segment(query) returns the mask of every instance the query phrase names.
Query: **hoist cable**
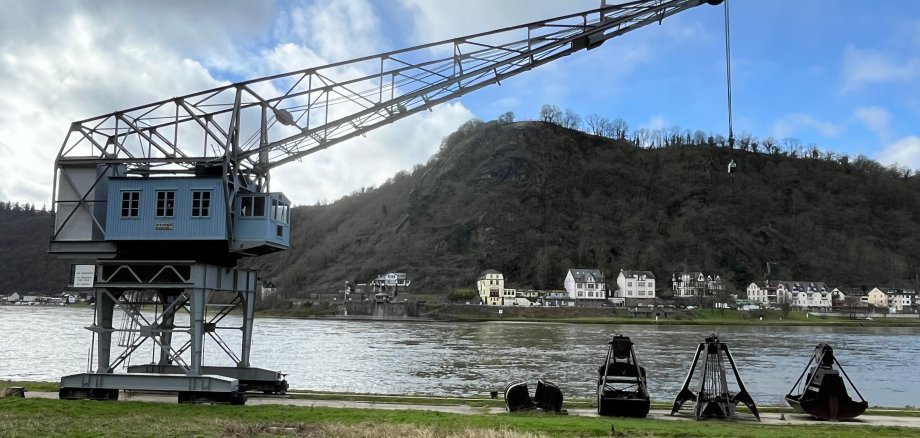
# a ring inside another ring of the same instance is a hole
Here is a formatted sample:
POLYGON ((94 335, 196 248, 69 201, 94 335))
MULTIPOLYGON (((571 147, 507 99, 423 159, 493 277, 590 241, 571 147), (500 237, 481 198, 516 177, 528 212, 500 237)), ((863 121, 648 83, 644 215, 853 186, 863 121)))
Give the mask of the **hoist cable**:
POLYGON ((730 53, 730 31, 729 8, 729 0, 725 0, 724 5, 725 48, 726 64, 727 94, 728 125, 729 141, 730 150, 733 150, 734 142, 732 112, 732 93, 730 53))
POLYGON ((734 161, 734 145, 733 122, 732 97, 731 70, 730 27, 729 0, 725 0, 724 5, 724 19, 725 41, 726 74, 727 94, 728 133, 728 139, 730 159, 728 168, 731 184, 731 195, 733 198, 735 194, 734 179, 733 171, 736 165, 734 161))

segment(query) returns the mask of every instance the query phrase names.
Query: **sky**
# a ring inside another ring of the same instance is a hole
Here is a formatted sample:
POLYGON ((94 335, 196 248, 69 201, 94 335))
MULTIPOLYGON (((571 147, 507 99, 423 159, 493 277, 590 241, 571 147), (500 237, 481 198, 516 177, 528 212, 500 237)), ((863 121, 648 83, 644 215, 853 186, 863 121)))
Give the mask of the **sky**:
MULTIPOLYGON (((600 1, 510 0, 298 0, 287 1, 223 0, 135 2, 123 1, 38 2, 30 0, 4 0, 0 17, 0 175, 0 200, 51 206, 54 161, 71 122, 247 79, 291 71, 596 8, 600 1)), ((896 164, 920 170, 920 2, 913 0, 860 1, 852 0, 730 0, 734 132, 758 137, 793 138, 839 154, 864 155, 887 165, 896 164)), ((537 120, 541 106, 548 103, 581 114, 625 119, 631 130, 673 127, 727 135, 723 7, 703 5, 606 42, 599 48, 572 55, 387 126, 272 171, 272 191, 282 191, 297 205, 331 202, 365 187, 378 186, 398 172, 428 161, 445 137, 469 119, 492 120, 511 110, 517 120, 537 120)))

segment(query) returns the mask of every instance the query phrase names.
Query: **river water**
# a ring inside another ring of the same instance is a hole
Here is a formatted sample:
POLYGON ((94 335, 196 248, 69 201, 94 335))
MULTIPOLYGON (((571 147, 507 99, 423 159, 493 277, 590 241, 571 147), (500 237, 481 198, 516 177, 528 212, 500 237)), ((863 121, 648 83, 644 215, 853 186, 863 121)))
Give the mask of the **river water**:
MULTIPOLYGON (((525 379, 533 387, 539 377, 559 384, 566 397, 594 398, 597 367, 602 363, 608 339, 618 332, 632 337, 640 363, 647 368, 650 391, 655 401, 671 402, 680 388, 698 344, 712 331, 729 345, 747 389, 759 405, 779 405, 806 365, 817 342, 832 343, 837 357, 863 396, 874 406, 902 407, 920 405, 920 374, 916 365, 920 355, 920 328, 778 327, 738 326, 728 327, 481 322, 477 323, 316 320, 257 318, 253 332, 252 365, 286 373, 292 389, 394 394, 485 396, 516 376, 525 379)), ((92 334, 82 327, 92 324, 93 309, 75 307, 0 306, 0 379, 54 381, 65 375, 85 371, 92 334)), ((233 363, 210 341, 205 349, 205 365, 229 365, 233 363)), ((132 364, 149 363, 153 357, 150 348, 132 356, 132 364)), ((232 345, 239 345, 239 332, 234 330, 220 335, 232 345)))

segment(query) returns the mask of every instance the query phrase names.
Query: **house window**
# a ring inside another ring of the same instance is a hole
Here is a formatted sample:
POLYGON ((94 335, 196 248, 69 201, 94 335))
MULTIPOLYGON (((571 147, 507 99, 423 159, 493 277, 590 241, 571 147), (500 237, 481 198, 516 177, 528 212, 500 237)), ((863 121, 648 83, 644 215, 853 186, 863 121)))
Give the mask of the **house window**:
POLYGON ((174 217, 175 191, 157 191, 156 194, 157 201, 156 208, 156 217, 174 217))
POLYGON ((586 286, 590 289, 595 289, 595 285, 594 283, 590 283, 586 286))
POLYGON ((594 292, 593 291, 589 291, 587 296, 591 298, 595 297, 594 296, 594 292))
POLYGON ((241 196, 241 217, 264 217, 265 213, 265 196, 241 196))
POLYGON ((627 286, 631 286, 630 287, 632 286, 632 282, 627 282, 627 286))
POLYGON ((646 294, 647 293, 643 290, 639 290, 641 291, 638 291, 638 295, 641 296, 645 296, 646 294))
POLYGON ((208 217, 210 211, 211 191, 192 190, 192 217, 208 217))
POLYGON ((638 281, 638 286, 641 287, 645 287, 645 285, 646 285, 644 281, 640 281, 639 283, 638 281))
POLYGON ((122 194, 121 217, 138 217, 139 213, 139 203, 140 191, 124 191, 122 194))
POLYGON ((584 292, 582 291, 578 291, 577 294, 578 297, 582 297, 584 296, 584 292))
POLYGON ((633 292, 631 291, 627 291, 627 295, 629 296, 633 296, 633 292))

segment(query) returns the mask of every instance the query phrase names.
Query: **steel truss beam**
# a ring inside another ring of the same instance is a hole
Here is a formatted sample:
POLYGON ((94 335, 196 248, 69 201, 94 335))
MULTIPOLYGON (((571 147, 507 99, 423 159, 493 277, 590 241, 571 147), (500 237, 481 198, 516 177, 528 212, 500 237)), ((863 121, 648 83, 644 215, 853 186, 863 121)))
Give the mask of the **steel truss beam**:
POLYGON ((112 389, 170 390, 185 375, 188 379, 188 387, 197 392, 208 392, 198 386, 209 384, 209 373, 221 377, 210 383, 221 386, 219 392, 234 392, 247 390, 246 385, 239 387, 239 377, 247 377, 255 389, 281 393, 288 388, 280 373, 249 367, 256 287, 256 271, 224 268, 187 261, 168 262, 150 261, 98 261, 95 320, 88 328, 94 335, 95 365, 90 364, 86 373, 62 378, 62 387, 67 386, 72 389, 61 393, 72 397, 83 393, 74 389, 98 390, 106 397, 112 389), (129 370, 133 376, 89 378, 85 376, 120 376, 116 371, 120 365, 128 364, 148 339, 159 349, 159 362, 129 370), (203 364, 205 335, 211 338, 234 363, 234 367, 208 367, 203 364), (218 334, 222 330, 238 330, 243 334, 238 350, 232 347, 218 334), (128 339, 120 345, 125 348, 112 360, 112 336, 115 332, 128 339), (238 325, 226 324, 225 317, 235 310, 241 310, 243 321, 238 325), (122 327, 115 327, 112 322, 116 307, 124 312, 126 324, 122 327), (173 336, 176 332, 188 334, 190 339, 177 349, 173 344, 173 336), (183 311, 188 315, 188 325, 177 325, 177 315, 183 311), (142 307, 153 304, 157 310, 154 316, 142 311, 142 307), (77 384, 102 386, 72 386, 77 384))
POLYGON ((608 6, 545 20, 252 80, 246 81, 119 111, 73 123, 57 157, 59 161, 123 164, 133 173, 193 173, 196 166, 207 164, 224 167, 229 182, 247 181, 262 189, 269 170, 382 126, 573 53, 597 47, 606 40, 705 3, 719 3, 705 0, 643 0, 608 6))

